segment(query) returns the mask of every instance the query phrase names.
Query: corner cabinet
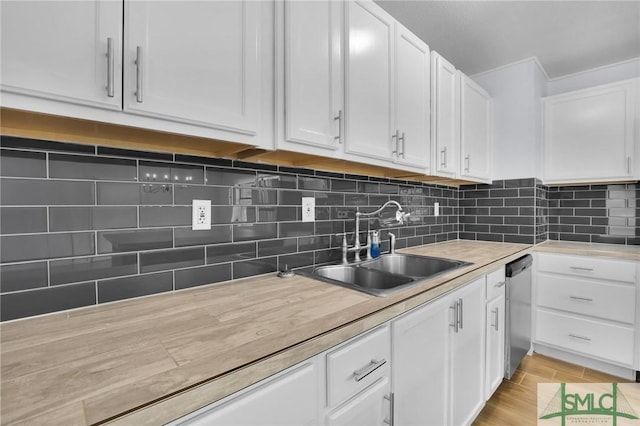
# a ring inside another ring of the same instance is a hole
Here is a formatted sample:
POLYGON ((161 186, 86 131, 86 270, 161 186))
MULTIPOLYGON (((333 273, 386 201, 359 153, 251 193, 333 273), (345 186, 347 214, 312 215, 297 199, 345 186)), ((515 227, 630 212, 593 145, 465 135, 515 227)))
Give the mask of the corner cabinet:
POLYGON ((638 129, 640 125, 638 117, 639 79, 634 79, 543 98, 543 181, 548 184, 565 183, 622 181, 637 178, 636 150, 638 141, 638 129))
POLYGON ((470 78, 459 71, 460 84, 460 178, 487 183, 491 182, 491 138, 490 134, 491 126, 491 99, 487 92, 470 78))
POLYGON ((122 56, 123 18, 122 2, 100 1, 57 2, 53 1, 4 1, 0 4, 1 26, 1 87, 3 94, 13 94, 86 106, 118 110, 122 108, 122 56))

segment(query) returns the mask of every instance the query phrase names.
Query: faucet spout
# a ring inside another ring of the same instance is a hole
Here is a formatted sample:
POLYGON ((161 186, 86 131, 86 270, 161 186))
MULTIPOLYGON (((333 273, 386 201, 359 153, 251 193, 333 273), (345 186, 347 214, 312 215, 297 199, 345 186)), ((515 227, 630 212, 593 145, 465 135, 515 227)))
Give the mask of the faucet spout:
POLYGON ((388 206, 393 205, 397 208, 395 217, 397 222, 401 225, 407 224, 407 219, 410 213, 404 211, 400 203, 394 200, 389 200, 380 206, 379 208, 374 211, 365 213, 356 208, 355 221, 355 225, 354 244, 352 248, 347 249, 347 251, 355 251, 355 261, 357 262, 361 260, 360 255, 360 250, 371 247, 369 241, 366 246, 361 245, 360 240, 360 217, 371 217, 377 215, 388 206))

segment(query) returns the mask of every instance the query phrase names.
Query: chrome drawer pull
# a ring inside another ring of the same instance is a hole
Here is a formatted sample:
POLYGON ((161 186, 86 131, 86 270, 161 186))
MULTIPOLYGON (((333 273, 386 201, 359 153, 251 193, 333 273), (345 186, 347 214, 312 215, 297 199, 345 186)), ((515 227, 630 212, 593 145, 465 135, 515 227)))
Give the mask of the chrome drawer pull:
POLYGON ((382 366, 387 362, 385 358, 380 361, 374 359, 366 366, 358 370, 354 371, 353 375, 354 379, 358 382, 362 380, 367 376, 382 366))
POLYGON ((595 269, 592 268, 580 267, 571 266, 570 269, 580 271, 586 271, 591 272, 595 269))
POLYGON ((568 297, 573 300, 586 301, 591 302, 594 300, 591 298, 582 297, 576 296, 570 296, 568 297))
POLYGON ((135 62, 136 68, 136 89, 135 93, 137 103, 143 103, 143 90, 142 86, 143 84, 142 80, 143 76, 143 57, 142 59, 143 54, 142 47, 137 45, 136 50, 136 58, 135 62))
POLYGON ((389 418, 385 419, 384 418, 384 423, 388 424, 389 426, 393 426, 394 424, 394 402, 395 396, 393 392, 391 392, 388 396, 386 395, 385 394, 384 399, 388 400, 390 405, 389 416, 389 418))
POLYGON ((338 110, 338 115, 334 117, 334 121, 338 121, 338 135, 334 136, 334 140, 337 140, 339 144, 342 144, 342 127, 343 115, 342 110, 338 110))
POLYGON ((589 337, 577 335, 570 333, 569 335, 570 337, 586 341, 591 341, 591 339, 589 337))
POLYGON ((506 283, 506 281, 501 281, 503 282, 500 282, 494 285, 494 287, 499 288, 503 287, 506 283))
POLYGON ((109 37, 107 39, 107 86, 106 88, 108 97, 114 97, 114 77, 115 73, 114 69, 115 65, 113 42, 113 38, 109 37))

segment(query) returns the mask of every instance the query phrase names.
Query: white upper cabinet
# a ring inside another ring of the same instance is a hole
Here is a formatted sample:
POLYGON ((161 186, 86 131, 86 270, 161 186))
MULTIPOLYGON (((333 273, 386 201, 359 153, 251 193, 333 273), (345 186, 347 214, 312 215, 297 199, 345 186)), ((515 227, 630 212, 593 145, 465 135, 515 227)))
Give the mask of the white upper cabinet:
POLYGON ((490 126, 491 122, 490 111, 490 97, 486 91, 466 75, 459 71, 460 85, 460 178, 483 182, 491 182, 491 151, 490 126))
POLYGON ((458 151, 460 142, 459 93, 459 82, 455 67, 434 50, 431 54, 431 109, 432 123, 431 127, 432 141, 432 171, 434 175, 453 178, 457 177, 459 173, 459 155, 458 151))
POLYGON ((186 122, 249 135, 256 135, 260 122, 261 91, 260 80, 261 58, 258 51, 260 28, 260 2, 250 1, 181 2, 169 1, 127 1, 125 5, 124 108, 127 112, 186 122))
POLYGON ((396 100, 395 119, 398 135, 395 141, 397 145, 392 152, 395 156, 395 162, 418 167, 428 173, 430 168, 430 54, 428 46, 421 40, 401 25, 396 24, 396 51, 395 74, 396 100))
POLYGON ((371 1, 347 1, 346 8, 347 32, 346 37, 346 90, 345 99, 346 119, 345 124, 346 152, 391 161, 392 139, 396 137, 396 130, 393 125, 394 98, 393 94, 395 89, 393 75, 394 31, 395 20, 371 1))
POLYGON ((637 169, 634 147, 637 137, 638 115, 637 111, 638 93, 638 81, 635 79, 548 97, 543 99, 543 180, 547 183, 597 182, 635 179, 637 169))
POLYGON ((281 89, 276 93, 278 121, 280 135, 276 139, 277 148, 304 152, 321 155, 331 155, 342 143, 341 133, 343 121, 343 80, 342 49, 343 3, 335 1, 308 1, 287 0, 277 3, 277 50, 276 73, 281 89))
POLYGON ((120 110, 122 101, 121 52, 122 40, 122 3, 110 1, 4 1, 0 4, 1 16, 1 58, 2 92, 11 93, 75 104, 120 110))

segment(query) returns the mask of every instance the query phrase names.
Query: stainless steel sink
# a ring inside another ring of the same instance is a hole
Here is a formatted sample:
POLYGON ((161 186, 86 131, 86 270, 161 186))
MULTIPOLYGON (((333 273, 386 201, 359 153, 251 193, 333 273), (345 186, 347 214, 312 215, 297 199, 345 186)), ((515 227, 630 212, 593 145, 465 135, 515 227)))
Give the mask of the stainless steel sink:
POLYGON ((378 258, 354 264, 329 265, 315 268, 311 267, 298 270, 299 274, 330 283, 350 288, 374 295, 385 297, 392 293, 412 286, 423 281, 452 270, 469 265, 470 263, 454 260, 412 255, 398 254, 386 254, 378 258))
POLYGON ((460 267, 469 265, 469 263, 455 260, 421 256, 400 254, 387 254, 373 260, 363 262, 360 266, 395 274, 400 274, 417 278, 424 278, 433 277, 440 274, 460 267))

